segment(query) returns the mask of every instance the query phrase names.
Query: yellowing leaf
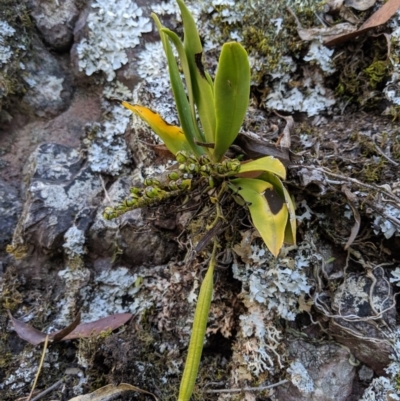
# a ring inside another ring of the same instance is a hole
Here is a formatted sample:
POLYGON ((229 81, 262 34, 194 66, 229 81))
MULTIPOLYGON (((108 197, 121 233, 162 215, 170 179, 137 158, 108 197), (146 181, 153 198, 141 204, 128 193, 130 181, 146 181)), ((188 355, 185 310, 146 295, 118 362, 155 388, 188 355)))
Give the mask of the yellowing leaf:
POLYGON ((273 185, 265 181, 254 179, 239 178, 231 180, 232 184, 236 187, 238 193, 247 203, 254 227, 257 229, 266 245, 272 254, 277 257, 284 241, 285 235, 285 229, 288 219, 288 210, 284 201, 275 190, 273 185))
POLYGON ((280 196, 285 199, 286 204, 289 214, 285 237, 285 243, 296 244, 296 223, 295 206, 293 201, 289 193, 281 181, 277 176, 273 174, 268 172, 264 172, 257 178, 272 184, 280 196))
POLYGON ((89 394, 84 395, 80 395, 69 400, 70 401, 110 401, 115 400, 117 396, 121 395, 126 392, 130 391, 137 392, 151 396, 157 401, 157 397, 153 394, 147 391, 141 389, 135 386, 125 383, 121 383, 117 386, 111 384, 104 386, 89 394))
POLYGON ((291 233, 288 233, 285 237, 285 242, 293 244, 296 244, 296 226, 297 226, 295 210, 295 205, 289 193, 286 188, 282 185, 282 186, 284 193, 285 200, 289 213, 289 217, 287 226, 287 230, 291 233))
POLYGON ((132 105, 124 101, 121 104, 133 112, 149 125, 154 132, 160 137, 170 151, 174 154, 181 150, 191 152, 192 150, 183 133, 182 129, 176 126, 173 126, 164 121, 161 116, 148 108, 143 106, 136 105, 132 105))
POLYGON ((286 171, 285 167, 280 160, 271 156, 267 156, 245 163, 241 164, 240 168, 239 173, 243 173, 256 171, 273 173, 283 179, 286 179, 286 171))

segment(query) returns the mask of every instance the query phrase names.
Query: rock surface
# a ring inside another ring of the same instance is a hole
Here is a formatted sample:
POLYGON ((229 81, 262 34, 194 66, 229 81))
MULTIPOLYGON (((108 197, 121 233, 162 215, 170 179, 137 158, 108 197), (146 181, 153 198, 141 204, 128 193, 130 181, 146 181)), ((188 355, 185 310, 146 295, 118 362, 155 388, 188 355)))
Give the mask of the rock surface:
POLYGON ((13 243, 14 246, 29 245, 48 251, 54 252, 60 249, 64 239, 65 232, 73 225, 84 231, 88 228, 92 221, 98 202, 97 198, 103 191, 99 177, 92 173, 79 153, 74 149, 56 144, 43 144, 31 155, 25 167, 25 173, 24 181, 28 183, 25 196, 26 200, 13 243))
POLYGON ((26 75, 25 79, 28 88, 24 97, 25 102, 32 108, 35 114, 41 117, 49 116, 56 116, 69 107, 74 90, 70 80, 61 62, 50 53, 37 38, 33 38, 33 48, 30 59, 26 61, 26 75))
POLYGON ((74 0, 55 1, 43 0, 30 0, 31 10, 31 15, 35 22, 36 26, 42 35, 45 42, 54 49, 59 50, 66 50, 72 43, 74 26, 79 14, 79 13, 74 0))
MULTIPOLYGON (((41 349, 31 347, 14 333, 6 309, 28 324, 47 332, 67 326, 80 310, 85 323, 116 313, 131 312, 135 317, 119 332, 52 345, 37 387, 43 391, 69 372, 61 396, 67 400, 109 383, 126 382, 155 393, 163 401, 176 400, 200 285, 208 262, 211 239, 205 236, 216 202, 207 204, 207 193, 170 199, 170 203, 132 211, 110 221, 103 218, 104 207, 123 202, 132 186, 142 186, 143 179, 164 174, 171 165, 170 157, 148 126, 118 104, 122 100, 147 106, 162 115, 169 124, 179 125, 161 42, 151 22, 150 11, 154 10, 168 27, 182 34, 176 1, 29 0, 30 10, 14 0, 0 2, 0 148, 0 314, 0 400, 11 401, 28 395, 41 357, 41 349), (192 252, 201 241, 201 251, 192 252)), ((346 4, 319 9, 319 2, 243 2, 207 0, 203 2, 188 1, 204 43, 206 68, 214 75, 222 42, 240 40, 248 51, 252 70, 252 101, 237 145, 251 158, 267 148, 286 155, 288 174, 286 183, 295 201, 298 224, 298 246, 285 246, 278 259, 273 258, 249 224, 244 208, 234 204, 225 216, 228 226, 222 233, 204 351, 193 398, 213 401, 316 400, 374 401, 391 399, 400 370, 400 335, 395 294, 400 283, 400 185, 399 181, 400 141, 398 123, 379 114, 384 109, 398 119, 397 86, 400 18, 396 15, 380 29, 390 36, 390 50, 385 36, 372 34, 330 49, 322 45, 325 31, 336 27, 337 15, 349 22, 346 4), (290 151, 278 147, 280 135, 290 130, 292 142, 290 151), (300 25, 313 37, 303 41, 300 25), (286 379, 289 383, 265 390, 286 379), (286 113, 293 114, 294 127, 286 113), (292 14, 281 12, 291 6, 292 14)), ((374 12, 371 8, 358 16, 363 21, 374 12)))
POLYGON ((0 225, 1 229, 0 234, 0 253, 4 252, 7 245, 11 242, 14 230, 16 226, 18 220, 21 213, 22 207, 20 197, 17 190, 11 185, 7 183, 0 179, 0 225))
POLYGON ((348 361, 351 356, 347 350, 333 343, 319 344, 308 343, 302 340, 295 339, 288 344, 290 357, 293 361, 289 370, 292 377, 292 382, 288 385, 279 387, 276 394, 276 399, 280 400, 295 401, 346 401, 352 392, 353 383, 356 373, 356 367, 348 361))

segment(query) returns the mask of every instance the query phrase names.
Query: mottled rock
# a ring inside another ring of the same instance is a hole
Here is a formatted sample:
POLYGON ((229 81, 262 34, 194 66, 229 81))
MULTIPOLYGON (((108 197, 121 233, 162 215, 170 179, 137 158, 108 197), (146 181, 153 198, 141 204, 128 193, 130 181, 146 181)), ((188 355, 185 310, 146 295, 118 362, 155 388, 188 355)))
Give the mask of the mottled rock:
POLYGON ((393 351, 391 346, 387 339, 387 327, 396 327, 396 310, 392 287, 385 275, 383 268, 377 267, 367 275, 356 274, 347 276, 344 282, 337 290, 334 297, 333 308, 339 317, 331 319, 330 331, 337 341, 349 348, 356 358, 372 369, 379 375, 385 375, 384 369, 390 362, 390 355, 393 351))
POLYGON ((23 100, 31 106, 35 114, 41 117, 50 116, 55 116, 69 107, 73 92, 70 80, 63 68, 56 58, 45 48, 38 38, 33 38, 33 44, 34 48, 31 54, 30 60, 25 63, 26 75, 25 80, 27 84, 27 90, 23 100))
POLYGON ((36 26, 42 35, 45 42, 55 49, 60 50, 66 49, 72 43, 74 26, 79 14, 77 7, 75 5, 74 0, 64 0, 60 1, 48 0, 30 0, 31 10, 31 14, 35 22, 36 26))
POLYGON ((62 250, 61 246, 64 240, 64 235, 69 228, 74 225, 80 230, 85 232, 92 221, 94 213, 97 207, 97 198, 103 191, 99 177, 90 171, 86 164, 85 160, 77 150, 61 145, 49 143, 39 146, 29 159, 25 168, 25 176, 24 181, 28 183, 26 191, 26 200, 23 208, 23 212, 14 235, 13 246, 31 245, 52 251, 62 250))
POLYGON ((99 209, 95 220, 88 233, 88 247, 93 258, 99 257, 112 257, 118 256, 126 263, 132 266, 149 265, 158 265, 168 262, 177 251, 177 245, 168 237, 168 233, 162 232, 154 228, 144 216, 146 209, 136 209, 121 216, 120 218, 111 220, 105 220, 102 215, 103 211, 106 206, 118 204, 124 198, 129 194, 129 187, 140 184, 139 180, 126 177, 122 177, 115 182, 109 189, 107 193, 107 197, 99 209))
POLYGON ((20 200, 19 201, 18 191, 12 186, 0 179, 0 228, 1 226, 0 235, 0 252, 4 251, 7 244, 11 242, 13 232, 18 220, 22 207, 20 200))
POLYGON ((333 343, 312 344, 300 339, 289 342, 289 358, 294 361, 288 371, 291 373, 291 383, 277 388, 276 397, 277 400, 293 401, 345 401, 352 392, 352 386, 356 371, 355 367, 349 361, 349 351, 338 345, 333 343))

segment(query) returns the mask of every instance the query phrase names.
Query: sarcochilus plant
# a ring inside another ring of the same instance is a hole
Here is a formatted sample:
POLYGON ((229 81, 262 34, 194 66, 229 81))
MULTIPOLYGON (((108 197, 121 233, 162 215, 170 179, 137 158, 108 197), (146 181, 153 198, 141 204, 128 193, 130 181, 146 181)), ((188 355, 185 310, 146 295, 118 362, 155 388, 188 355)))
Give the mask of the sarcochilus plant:
MULTIPOLYGON (((129 196, 118 206, 105 208, 104 215, 106 219, 115 218, 130 210, 160 202, 183 193, 189 193, 196 188, 205 187, 212 203, 215 204, 215 217, 208 227, 209 233, 224 217, 224 212, 219 202, 227 192, 242 207, 247 207, 254 226, 273 255, 277 257, 284 242, 295 244, 296 226, 294 203, 282 182, 286 177, 286 169, 282 162, 271 155, 254 160, 241 161, 237 158, 227 158, 226 153, 238 134, 247 110, 250 94, 250 69, 247 52, 238 42, 226 42, 222 47, 215 79, 205 70, 202 60, 203 49, 194 19, 182 0, 177 0, 182 15, 184 34, 183 43, 174 32, 163 26, 156 15, 152 14, 160 35, 167 60, 171 84, 181 127, 169 125, 156 113, 146 107, 122 102, 125 106, 146 122, 176 157, 177 168, 169 172, 167 180, 152 178, 144 180, 144 188, 132 188, 129 196), (184 83, 172 47, 176 48, 184 78, 184 83)), ((200 362, 213 290, 213 275, 216 262, 217 239, 213 237, 214 244, 207 272, 200 288, 186 362, 181 382, 178 401, 188 401, 192 394, 200 362)))

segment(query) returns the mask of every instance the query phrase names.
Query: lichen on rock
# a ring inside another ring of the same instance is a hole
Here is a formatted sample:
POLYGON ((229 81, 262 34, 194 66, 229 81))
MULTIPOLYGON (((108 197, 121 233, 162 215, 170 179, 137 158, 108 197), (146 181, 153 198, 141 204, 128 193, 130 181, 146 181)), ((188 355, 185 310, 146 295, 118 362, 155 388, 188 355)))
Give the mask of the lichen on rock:
POLYGON ((143 15, 143 11, 133 0, 118 0, 114 2, 109 2, 106 0, 98 0, 91 5, 91 9, 87 18, 88 36, 80 41, 77 47, 77 51, 79 59, 79 68, 84 71, 89 76, 96 72, 101 71, 105 73, 108 81, 114 80, 115 75, 115 71, 128 62, 126 50, 137 46, 140 42, 140 36, 144 33, 151 32, 152 26, 149 17, 143 15))

